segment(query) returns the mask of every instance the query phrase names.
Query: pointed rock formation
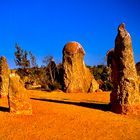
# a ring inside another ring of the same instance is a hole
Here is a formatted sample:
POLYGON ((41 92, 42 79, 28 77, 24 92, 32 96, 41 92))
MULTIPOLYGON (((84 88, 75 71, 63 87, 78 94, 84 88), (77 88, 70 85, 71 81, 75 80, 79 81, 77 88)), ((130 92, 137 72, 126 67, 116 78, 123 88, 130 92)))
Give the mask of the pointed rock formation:
POLYGON ((64 72, 63 76, 64 82, 64 90, 69 93, 70 92, 77 92, 75 93, 82 92, 93 92, 98 89, 99 89, 99 85, 98 84, 92 75, 87 67, 85 66, 84 59, 85 52, 83 48, 79 43, 75 42, 70 42, 66 44, 63 49, 63 64, 64 72))
POLYGON ((132 44, 130 34, 126 31, 124 23, 122 23, 118 28, 118 34, 115 40, 115 48, 109 55, 108 53, 108 57, 112 58, 111 62, 112 64, 111 69, 112 67, 112 79, 114 88, 110 96, 110 100, 111 108, 113 112, 125 114, 138 113, 140 108, 140 96, 138 83, 138 79, 134 61, 133 51, 132 48, 132 44))

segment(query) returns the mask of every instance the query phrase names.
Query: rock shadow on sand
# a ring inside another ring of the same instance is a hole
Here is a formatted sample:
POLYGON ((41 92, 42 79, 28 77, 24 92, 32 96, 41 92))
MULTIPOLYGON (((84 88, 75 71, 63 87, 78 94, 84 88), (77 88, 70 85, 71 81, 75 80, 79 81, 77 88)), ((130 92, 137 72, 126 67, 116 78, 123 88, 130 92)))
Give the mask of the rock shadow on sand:
POLYGON ((96 101, 91 103, 87 102, 75 101, 61 100, 54 99, 50 99, 36 98, 31 98, 32 100, 36 100, 50 102, 62 104, 74 105, 88 108, 101 110, 104 111, 111 111, 111 108, 109 104, 105 103, 96 102, 96 101))
POLYGON ((10 112, 10 108, 6 107, 4 107, 0 106, 0 111, 3 112, 10 112))

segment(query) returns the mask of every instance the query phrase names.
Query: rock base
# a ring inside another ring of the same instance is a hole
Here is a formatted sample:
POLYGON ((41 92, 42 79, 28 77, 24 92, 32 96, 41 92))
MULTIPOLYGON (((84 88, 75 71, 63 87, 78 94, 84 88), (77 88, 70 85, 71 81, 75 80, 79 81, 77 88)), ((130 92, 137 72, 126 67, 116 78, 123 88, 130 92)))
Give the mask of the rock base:
POLYGON ((115 104, 117 105, 113 104, 111 107, 111 111, 118 114, 131 115, 139 115, 140 113, 140 104, 134 105, 123 105, 115 104))

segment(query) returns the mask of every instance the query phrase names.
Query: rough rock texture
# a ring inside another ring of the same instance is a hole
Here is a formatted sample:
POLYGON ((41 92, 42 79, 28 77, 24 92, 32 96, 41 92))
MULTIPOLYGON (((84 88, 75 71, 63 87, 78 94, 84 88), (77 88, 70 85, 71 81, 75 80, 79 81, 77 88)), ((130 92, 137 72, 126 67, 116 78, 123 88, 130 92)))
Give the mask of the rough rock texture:
POLYGON ((0 106, 2 107, 6 107, 10 108, 10 112, 13 112, 17 114, 32 114, 32 110, 30 102, 27 91, 26 90, 22 84, 20 80, 20 77, 14 72, 10 73, 10 70, 7 63, 6 58, 2 56, 0 59, 0 106))
POLYGON ((9 106, 8 101, 8 95, 9 81, 9 75, 10 71, 8 66, 6 58, 3 56, 1 57, 0 58, 0 106, 3 107, 8 107, 9 106))
POLYGON ((0 58, 0 93, 1 97, 9 95, 8 94, 9 80, 9 75, 10 71, 8 66, 6 58, 3 56, 1 57, 0 58))
POLYGON ((24 114, 28 115, 32 114, 32 109, 29 96, 28 97, 28 93, 27 91, 24 87, 21 80, 20 81, 20 76, 14 72, 11 72, 10 77, 9 92, 10 108, 10 112, 17 114, 24 114))
MULTIPOLYGON (((107 64, 109 68, 109 71, 111 79, 110 79, 113 83, 116 82, 115 78, 116 79, 117 79, 117 75, 118 71, 117 73, 117 67, 115 59, 115 56, 114 49, 112 49, 108 51, 107 54, 107 64)), ((113 84, 113 85, 114 85, 115 84, 113 84)))
POLYGON ((112 111, 113 111, 117 113, 128 114, 134 113, 134 114, 139 112, 140 104, 140 96, 138 83, 138 79, 134 61, 132 46, 131 38, 128 32, 126 31, 125 26, 126 25, 122 24, 118 27, 118 34, 115 40, 115 48, 113 52, 112 50, 110 55, 109 53, 110 58, 112 58, 112 63, 111 61, 112 67, 111 65, 112 71, 112 76, 113 84, 114 88, 110 96, 110 102, 112 111))
POLYGON ((79 43, 75 42, 69 42, 64 46, 63 53, 63 60, 64 76, 63 74, 64 82, 64 90, 67 92, 93 92, 98 89, 99 89, 99 85, 98 84, 92 75, 87 67, 85 66, 84 62, 83 58, 84 59, 85 52, 81 45, 79 43))

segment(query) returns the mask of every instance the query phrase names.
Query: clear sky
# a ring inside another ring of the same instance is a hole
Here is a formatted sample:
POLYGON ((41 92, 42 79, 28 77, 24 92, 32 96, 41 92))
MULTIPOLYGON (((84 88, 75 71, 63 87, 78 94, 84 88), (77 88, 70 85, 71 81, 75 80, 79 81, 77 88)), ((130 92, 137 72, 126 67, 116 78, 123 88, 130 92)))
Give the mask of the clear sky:
POLYGON ((16 42, 24 49, 28 51, 32 51, 37 58, 38 64, 41 64, 43 57, 48 55, 52 55, 56 61, 58 63, 62 61, 62 51, 63 47, 67 42, 72 41, 76 41, 80 43, 83 47, 86 53, 85 58, 85 64, 91 65, 104 64, 105 62, 104 58, 107 51, 114 47, 114 41, 117 34, 117 28, 120 23, 123 22, 126 24, 126 28, 129 32, 132 38, 133 46, 134 53, 136 62, 140 61, 140 0, 0 0, 0 55, 6 56, 9 64, 11 68, 15 67, 14 60, 15 44, 16 42))

